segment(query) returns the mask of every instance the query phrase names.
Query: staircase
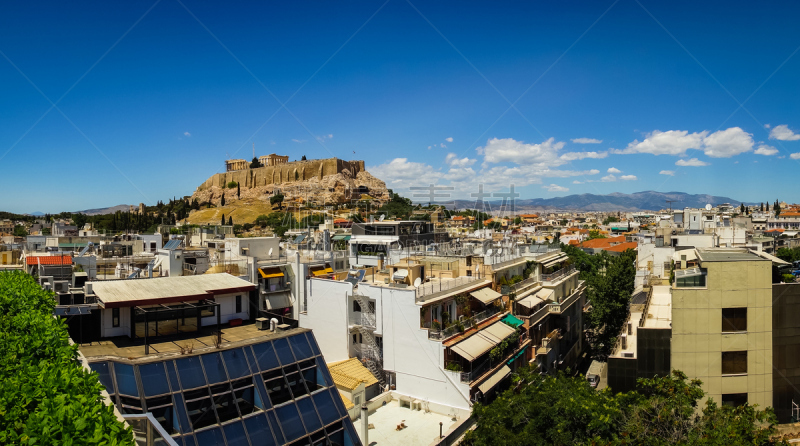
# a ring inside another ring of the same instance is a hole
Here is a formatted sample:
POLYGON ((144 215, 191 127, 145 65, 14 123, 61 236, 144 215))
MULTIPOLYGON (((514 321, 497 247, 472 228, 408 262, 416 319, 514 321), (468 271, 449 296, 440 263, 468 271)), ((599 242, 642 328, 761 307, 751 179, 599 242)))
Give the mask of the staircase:
POLYGON ((352 329, 356 330, 361 334, 362 342, 360 351, 361 355, 360 360, 370 371, 376 378, 382 386, 386 385, 385 375, 383 369, 382 350, 375 340, 374 333, 376 326, 376 316, 374 310, 370 305, 369 299, 365 296, 354 294, 353 297, 358 302, 361 309, 361 315, 351 319, 352 329))

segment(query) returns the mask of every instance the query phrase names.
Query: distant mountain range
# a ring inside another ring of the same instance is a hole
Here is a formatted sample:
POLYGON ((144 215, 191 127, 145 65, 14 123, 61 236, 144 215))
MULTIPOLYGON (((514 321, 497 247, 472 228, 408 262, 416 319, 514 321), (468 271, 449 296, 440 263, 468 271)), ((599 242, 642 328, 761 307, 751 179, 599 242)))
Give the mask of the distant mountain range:
MULTIPOLYGON (((738 206, 743 202, 727 197, 699 194, 689 194, 681 192, 668 192, 645 191, 630 194, 614 193, 605 195, 587 194, 578 194, 552 198, 517 199, 515 205, 518 210, 530 210, 549 209, 608 212, 615 211, 654 211, 671 208, 667 200, 672 201, 671 205, 672 209, 693 208, 701 208, 708 204, 714 206, 724 203, 738 206)), ((476 208, 476 202, 467 200, 456 200, 455 204, 458 209, 471 208, 476 208)), ((501 200, 485 201, 494 210, 500 210, 501 200)))
POLYGON ((116 212, 121 211, 125 212, 129 210, 129 205, 123 204, 105 208, 90 209, 86 210, 71 212, 74 213, 80 213, 91 216, 98 215, 111 214, 116 212))

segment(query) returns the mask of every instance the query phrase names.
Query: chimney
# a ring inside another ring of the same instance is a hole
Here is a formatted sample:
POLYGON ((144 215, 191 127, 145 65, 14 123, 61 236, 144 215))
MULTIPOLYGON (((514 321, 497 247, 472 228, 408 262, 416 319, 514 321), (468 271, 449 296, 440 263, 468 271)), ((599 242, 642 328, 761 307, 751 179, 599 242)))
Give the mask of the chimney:
POLYGON ((361 417, 362 439, 362 444, 369 445, 368 432, 368 408, 366 402, 361 404, 361 417))

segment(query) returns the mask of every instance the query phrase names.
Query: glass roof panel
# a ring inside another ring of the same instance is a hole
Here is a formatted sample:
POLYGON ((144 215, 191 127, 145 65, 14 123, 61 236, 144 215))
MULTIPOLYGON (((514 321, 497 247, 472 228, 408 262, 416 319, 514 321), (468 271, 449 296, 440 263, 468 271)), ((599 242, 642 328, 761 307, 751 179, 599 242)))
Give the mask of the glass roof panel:
POLYGON ((119 393, 132 396, 138 397, 139 393, 136 382, 133 366, 121 363, 115 363, 114 367, 119 393))
POLYGON ((221 429, 219 427, 215 427, 208 430, 203 431, 196 434, 196 438, 199 445, 208 446, 225 446, 225 441, 224 441, 221 429))
POLYGON ((316 411, 314 403, 310 397, 306 397, 296 401, 298 407, 305 425, 310 433, 323 427, 319 417, 316 411))
POLYGON ((139 366, 139 372, 144 391, 146 397, 165 394, 170 392, 163 362, 156 362, 158 363, 145 364, 139 366))
POLYGON ((194 356, 175 360, 183 389, 190 389, 206 385, 206 380, 202 368, 199 357, 194 356))
POLYGON ((183 395, 178 393, 179 394, 174 394, 174 405, 178 414, 179 418, 180 428, 182 433, 188 433, 192 431, 192 427, 185 409, 183 395))
POLYGON ((249 446, 248 440, 244 428, 242 421, 237 421, 232 423, 224 425, 223 426, 224 431, 228 446, 249 446))
POLYGON ((314 354, 315 355, 319 355, 320 351, 315 339, 312 333, 310 332, 305 333, 305 334, 312 350, 314 354))
POLYGON ((277 444, 273 438, 269 424, 264 414, 258 414, 258 415, 244 419, 245 426, 248 434, 253 443, 266 446, 276 446, 277 444))
POLYGON ((100 381, 106 389, 109 394, 114 394, 115 390, 113 384, 109 363, 104 361, 102 362, 90 363, 90 367, 96 372, 98 373, 100 381))
POLYGON ((280 444, 285 444, 286 442, 284 437, 282 431, 280 424, 278 421, 274 410, 272 410, 267 412, 267 416, 269 420, 271 427, 273 433, 279 445, 280 444))
POLYGON ((265 371, 276 368, 280 365, 276 356, 272 342, 268 342, 252 345, 256 360, 261 371, 265 371))
POLYGON ((210 385, 227 381, 227 377, 222 359, 219 353, 212 353, 210 354, 202 355, 201 357, 204 368, 210 385))
POLYGON ((296 361, 293 355, 287 339, 285 338, 280 338, 273 341, 277 355, 280 360, 282 365, 286 365, 295 363, 296 361))
POLYGON ((181 390, 179 381, 177 376, 177 372, 173 361, 165 361, 165 366, 166 366, 171 388, 173 392, 178 392, 181 390))
POLYGON ((299 413, 295 403, 289 403, 284 406, 276 409, 277 415, 283 430, 286 436, 286 441, 291 442, 307 434, 301 421, 299 413))
POLYGON ((312 396, 321 418, 324 425, 328 425, 338 420, 340 417, 334 403, 330 393, 326 391, 322 391, 312 396))
POLYGON ((313 353, 305 337, 306 336, 296 335, 288 338, 294 354, 298 361, 311 357, 313 353))
POLYGON ((239 348, 239 349, 226 350, 222 352, 225 364, 231 379, 237 379, 246 376, 251 375, 245 356, 243 349, 239 348))

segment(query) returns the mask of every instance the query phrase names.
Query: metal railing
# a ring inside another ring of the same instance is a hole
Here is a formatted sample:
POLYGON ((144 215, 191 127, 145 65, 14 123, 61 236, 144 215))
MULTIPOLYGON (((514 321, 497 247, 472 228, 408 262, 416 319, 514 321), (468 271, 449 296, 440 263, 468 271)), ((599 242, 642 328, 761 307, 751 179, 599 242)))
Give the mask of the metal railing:
POLYGON ((453 279, 441 280, 420 285, 416 290, 416 302, 423 302, 427 300, 435 298, 440 293, 449 292, 461 287, 465 287, 478 281, 484 280, 485 279, 478 276, 463 276, 453 279))
POLYGON ((506 258, 508 259, 503 261, 492 263, 490 264, 495 271, 516 263, 521 263, 526 261, 525 258, 515 254, 507 256, 503 256, 500 258, 506 258))
POLYGON ((178 446, 178 444, 160 424, 150 412, 143 414, 132 414, 122 415, 122 417, 132 428, 134 435, 134 439, 137 445, 142 446, 150 446, 159 445, 178 446))
POLYGON ((361 326, 372 329, 376 329, 376 316, 374 313, 360 312, 353 312, 350 316, 350 324, 356 326, 361 326))
POLYGON ((446 339, 454 335, 467 330, 492 317, 501 311, 499 308, 492 306, 485 310, 468 318, 464 318, 459 324, 455 323, 442 330, 436 330, 430 329, 428 332, 428 338, 432 340, 439 341, 446 339))
POLYGON ((271 285, 265 285, 265 286, 262 290, 263 293, 273 293, 290 291, 291 287, 289 284, 273 284, 271 285))
POLYGON ((575 268, 572 264, 566 267, 552 273, 546 274, 541 274, 541 282, 551 282, 556 281, 570 274, 575 271, 575 268))

